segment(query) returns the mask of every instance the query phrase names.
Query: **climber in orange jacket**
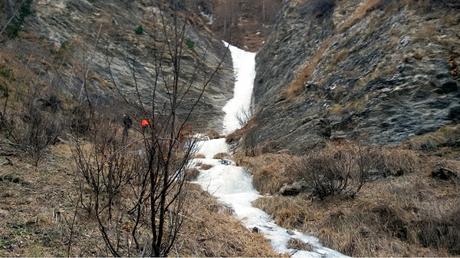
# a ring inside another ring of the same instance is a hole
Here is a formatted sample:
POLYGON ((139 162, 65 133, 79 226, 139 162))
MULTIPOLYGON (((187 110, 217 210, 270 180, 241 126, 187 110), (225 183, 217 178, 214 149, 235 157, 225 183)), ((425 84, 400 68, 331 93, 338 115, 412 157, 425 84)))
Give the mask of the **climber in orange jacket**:
POLYGON ((149 120, 144 118, 143 120, 142 118, 140 124, 143 129, 144 129, 149 126, 150 126, 150 124, 149 120))

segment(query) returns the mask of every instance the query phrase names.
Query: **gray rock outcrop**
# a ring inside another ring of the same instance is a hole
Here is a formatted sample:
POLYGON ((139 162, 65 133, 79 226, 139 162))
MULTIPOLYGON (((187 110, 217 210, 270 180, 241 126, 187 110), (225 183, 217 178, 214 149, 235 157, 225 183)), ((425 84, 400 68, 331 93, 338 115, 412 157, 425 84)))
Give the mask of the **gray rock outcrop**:
MULTIPOLYGON (((137 98, 135 83, 139 86, 141 99, 150 106, 154 78, 155 64, 154 52, 164 59, 168 59, 166 40, 157 32, 162 30, 162 19, 165 19, 167 30, 173 31, 172 7, 165 5, 163 18, 157 5, 160 1, 92 0, 43 0, 32 2, 32 14, 27 17, 22 27, 22 31, 17 38, 8 40, 2 47, 5 52, 18 54, 17 59, 29 66, 39 77, 40 81, 45 81, 71 98, 79 98, 84 74, 88 68, 88 81, 91 97, 95 103, 109 102, 119 97, 119 93, 112 82, 112 77, 119 86, 121 93, 130 99, 137 98), (136 73, 137 83, 133 78, 133 69, 136 73)), ((222 42, 214 38, 210 32, 200 25, 201 20, 185 10, 179 10, 179 19, 187 21, 187 29, 185 34, 186 44, 182 57, 180 83, 185 87, 193 81, 190 93, 183 101, 182 109, 178 112, 186 113, 199 95, 202 87, 222 58, 226 56, 222 68, 210 82, 196 110, 193 120, 197 127, 221 129, 220 120, 223 116, 222 107, 232 95, 233 87, 233 77, 231 57, 222 42), (198 72, 194 79, 195 66, 198 72)), ((160 82, 156 104, 161 107, 168 97, 164 84, 160 82)), ((171 71, 165 68, 166 78, 171 71)), ((5 62, 5 66, 11 65, 5 62)))
POLYGON ((460 61, 460 4, 456 1, 430 1, 426 4, 404 4, 399 1, 369 1, 357 0, 335 1, 304 0, 287 2, 266 44, 257 55, 257 76, 255 82, 254 98, 256 126, 246 135, 256 147, 272 151, 287 149, 295 153, 301 153, 330 139, 353 139, 370 143, 389 144, 398 143, 417 135, 433 132, 446 125, 459 122, 460 81, 458 65, 460 61))

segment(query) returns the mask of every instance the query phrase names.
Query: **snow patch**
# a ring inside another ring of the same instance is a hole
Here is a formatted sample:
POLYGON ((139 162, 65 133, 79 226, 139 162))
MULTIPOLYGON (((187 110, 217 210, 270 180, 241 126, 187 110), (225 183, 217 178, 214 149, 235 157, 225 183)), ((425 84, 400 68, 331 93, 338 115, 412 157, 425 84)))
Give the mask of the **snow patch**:
MULTIPOLYGON (((256 73, 255 70, 255 53, 245 51, 230 45, 229 48, 231 53, 235 75, 235 82, 233 98, 229 100, 222 110, 225 112, 224 121, 224 133, 228 134, 240 128, 241 126, 238 120, 238 116, 242 113, 249 113, 254 82, 256 73)), ((229 43, 223 42, 227 45, 229 43)))
MULTIPOLYGON (((203 154, 205 158, 191 160, 190 166, 195 166, 201 172, 195 182, 224 204, 232 208, 236 217, 250 230, 257 228, 259 232, 269 239, 274 250, 282 254, 286 253, 294 257, 338 257, 343 255, 333 250, 322 246, 317 238, 295 231, 290 231, 277 225, 269 215, 263 211, 252 206, 252 202, 262 197, 253 186, 252 176, 242 167, 235 166, 233 162, 228 165, 222 164, 220 160, 212 159, 217 153, 229 153, 229 147, 225 141, 225 138, 199 141, 197 153, 203 154), (292 239, 297 239, 313 247, 313 251, 307 251, 288 248, 288 242, 292 239), (207 170, 200 170, 199 164, 206 164, 214 166, 207 170)), ((247 112, 250 107, 255 75, 255 54, 237 48, 233 46, 229 46, 232 56, 236 80, 233 98, 227 103, 223 109, 225 113, 224 122, 224 133, 228 134, 240 127, 237 117, 240 112, 247 112)))
POLYGON ((257 228, 259 232, 269 239, 274 250, 280 253, 286 253, 292 255, 292 257, 320 257, 324 256, 331 257, 344 256, 337 252, 322 246, 317 238, 303 234, 297 231, 290 231, 277 225, 269 215, 263 211, 252 206, 252 202, 262 196, 254 189, 252 181, 252 176, 242 167, 231 165, 222 165, 219 160, 208 158, 228 148, 224 138, 221 139, 212 140, 201 142, 198 153, 204 154, 207 158, 203 159, 194 159, 191 164, 208 164, 214 166, 207 170, 200 170, 200 174, 195 182, 215 197, 224 204, 232 208, 236 217, 250 230, 257 228), (314 251, 307 251, 288 248, 288 243, 290 239, 297 239, 312 246, 314 251))

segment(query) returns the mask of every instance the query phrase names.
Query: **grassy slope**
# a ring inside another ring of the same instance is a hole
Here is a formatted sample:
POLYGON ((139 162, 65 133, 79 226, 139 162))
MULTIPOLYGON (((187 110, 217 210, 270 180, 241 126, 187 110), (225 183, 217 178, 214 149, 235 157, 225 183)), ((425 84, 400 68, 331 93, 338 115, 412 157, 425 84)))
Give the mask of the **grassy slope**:
MULTIPOLYGON (((67 246, 69 231, 69 224, 72 220, 77 198, 74 182, 74 173, 70 147, 66 144, 58 144, 52 148, 51 152, 37 168, 33 167, 28 159, 23 157, 14 155, 9 157, 13 165, 6 165, 6 160, 4 156, 0 157, 0 256, 65 256, 67 252, 67 246)), ((187 218, 182 232, 173 251, 173 255, 192 256, 275 256, 268 242, 260 235, 247 230, 223 207, 217 203, 215 199, 196 186, 191 185, 189 194, 190 198, 187 207, 187 218)), ((82 256, 107 255, 106 251, 95 222, 84 210, 79 210, 71 254, 82 256)))
MULTIPOLYGON (((325 245, 351 256, 444 256, 458 254, 460 250, 457 242, 460 237, 460 223, 458 216, 460 200, 458 180, 440 181, 431 177, 431 172, 437 164, 442 164, 456 171, 460 171, 460 161, 453 159, 447 159, 416 153, 423 161, 411 172, 398 177, 387 177, 367 183, 357 197, 353 199, 338 196, 329 198, 324 201, 313 200, 307 193, 292 197, 277 195, 278 191, 283 184, 298 180, 288 166, 300 157, 283 154, 266 153, 254 157, 240 156, 239 163, 248 166, 253 174, 256 188, 263 193, 273 194, 255 201, 255 205, 273 216, 277 223, 287 228, 295 228, 319 237, 325 245)), ((401 162, 408 157, 401 155, 401 162)), ((409 153, 402 151, 394 153, 409 153)))

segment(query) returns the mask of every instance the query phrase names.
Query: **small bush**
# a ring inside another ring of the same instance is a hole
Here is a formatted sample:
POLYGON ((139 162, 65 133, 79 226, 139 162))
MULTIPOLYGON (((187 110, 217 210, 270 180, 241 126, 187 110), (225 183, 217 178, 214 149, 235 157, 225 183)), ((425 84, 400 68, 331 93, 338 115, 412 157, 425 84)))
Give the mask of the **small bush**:
POLYGON ((139 25, 139 26, 135 28, 134 32, 138 35, 140 35, 144 34, 144 29, 142 25, 139 25))
POLYGON ((26 104, 24 111, 18 117, 17 115, 9 120, 8 125, 8 131, 7 135, 15 144, 32 158, 35 166, 37 166, 39 162, 44 155, 48 147, 56 142, 61 130, 61 123, 59 119, 56 115, 46 112, 40 110, 34 103, 26 104))
POLYGON ((358 193, 366 181, 368 172, 372 167, 372 161, 369 157, 369 149, 358 145, 329 145, 321 151, 313 151, 304 157, 294 165, 294 169, 307 184, 309 190, 312 195, 322 200, 328 196, 343 195, 353 197, 358 193))
POLYGON ((75 107, 71 110, 70 119, 70 125, 69 123, 70 131, 74 134, 80 136, 87 134, 90 129, 90 117, 88 108, 81 105, 75 107))
POLYGON ((195 42, 190 39, 186 39, 186 43, 185 41, 187 47, 189 48, 187 49, 193 50, 195 46, 195 42))
POLYGON ((185 170, 185 177, 187 181, 191 181, 196 180, 199 175, 199 173, 200 173, 198 169, 194 168, 190 169, 185 170))
POLYGON ((200 169, 204 170, 208 170, 212 168, 214 166, 212 165, 206 164, 202 164, 200 168, 200 169))
POLYGON ((214 155, 213 159, 230 159, 231 157, 231 155, 227 153, 216 153, 218 154, 214 155))

